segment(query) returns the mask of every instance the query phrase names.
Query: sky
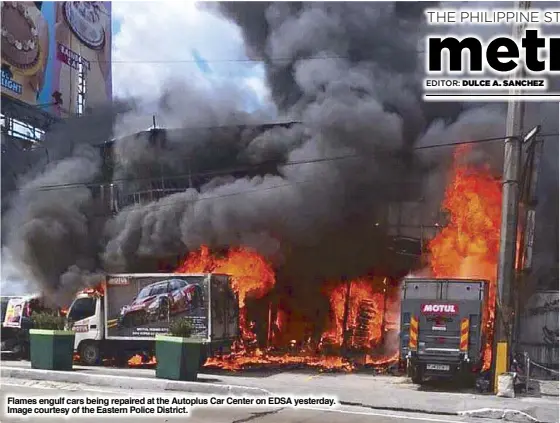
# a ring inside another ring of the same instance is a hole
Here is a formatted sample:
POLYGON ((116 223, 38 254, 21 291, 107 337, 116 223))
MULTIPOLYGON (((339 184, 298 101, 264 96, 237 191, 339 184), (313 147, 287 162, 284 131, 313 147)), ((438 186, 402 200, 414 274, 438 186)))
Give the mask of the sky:
POLYGON ((265 84, 264 69, 260 63, 242 61, 247 59, 241 33, 237 26, 209 10, 209 6, 187 1, 119 2, 112 2, 113 26, 113 92, 115 97, 139 97, 145 100, 158 98, 166 81, 176 79, 188 82, 208 91, 209 96, 225 85, 232 84, 240 87, 247 97, 244 102, 248 110, 256 109, 269 102, 268 91, 265 84))

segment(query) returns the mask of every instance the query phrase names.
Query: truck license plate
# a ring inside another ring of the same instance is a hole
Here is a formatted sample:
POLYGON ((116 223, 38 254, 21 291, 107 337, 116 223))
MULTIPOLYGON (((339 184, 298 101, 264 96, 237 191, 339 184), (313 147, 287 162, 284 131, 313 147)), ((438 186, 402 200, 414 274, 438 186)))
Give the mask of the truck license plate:
POLYGON ((426 369, 429 370, 445 371, 449 371, 450 370, 450 366, 449 365, 435 364, 427 364, 426 369))

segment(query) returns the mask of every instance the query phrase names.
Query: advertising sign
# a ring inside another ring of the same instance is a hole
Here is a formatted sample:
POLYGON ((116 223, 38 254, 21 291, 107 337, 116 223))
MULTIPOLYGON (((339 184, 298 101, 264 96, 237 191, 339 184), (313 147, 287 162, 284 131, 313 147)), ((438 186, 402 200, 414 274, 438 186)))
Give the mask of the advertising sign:
POLYGON ((153 338, 158 334, 166 334, 169 330, 169 323, 176 318, 186 318, 192 321, 194 329, 193 336, 208 338, 208 308, 209 276, 202 275, 160 274, 162 275, 117 275, 107 278, 106 296, 107 338, 153 338))
POLYGON ((40 105, 51 112, 64 117, 77 112, 77 104, 85 99, 85 105, 99 104, 112 99, 111 52, 111 2, 2 2, 2 94, 10 96, 31 105, 40 105), (51 105, 57 98, 61 100, 61 104, 55 106, 51 105), (84 98, 78 95, 85 90, 84 98), (81 79, 81 69, 86 77, 81 79))
POLYGON ((3 326, 4 327, 20 328, 26 302, 24 298, 11 298, 8 302, 5 315, 4 317, 3 326))

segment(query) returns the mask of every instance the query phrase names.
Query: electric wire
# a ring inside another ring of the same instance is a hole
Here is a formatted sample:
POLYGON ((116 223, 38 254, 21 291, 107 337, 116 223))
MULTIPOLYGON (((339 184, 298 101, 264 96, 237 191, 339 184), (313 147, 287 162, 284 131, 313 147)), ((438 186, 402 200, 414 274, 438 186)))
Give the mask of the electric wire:
MULTIPOLYGON (((218 170, 204 171, 170 176, 160 175, 153 177, 140 177, 118 178, 113 179, 105 184, 113 183, 137 181, 149 182, 163 179, 168 180, 175 180, 196 177, 228 175, 236 172, 247 171, 255 169, 264 166, 274 164, 281 168, 306 164, 314 164, 342 160, 373 157, 382 155, 393 156, 404 153, 400 151, 379 151, 369 154, 354 154, 322 158, 281 162, 266 161, 250 165, 222 169, 218 170)), ((511 137, 506 136, 489 138, 429 145, 415 147, 411 150, 417 151, 456 146, 463 145, 469 145, 501 141, 511 137)), ((19 188, 18 191, 46 191, 62 189, 70 189, 82 187, 89 187, 102 185, 104 184, 99 182, 87 183, 79 183, 75 183, 44 185, 33 188, 19 188)), ((559 134, 543 134, 538 136, 543 138, 557 136, 559 134)))

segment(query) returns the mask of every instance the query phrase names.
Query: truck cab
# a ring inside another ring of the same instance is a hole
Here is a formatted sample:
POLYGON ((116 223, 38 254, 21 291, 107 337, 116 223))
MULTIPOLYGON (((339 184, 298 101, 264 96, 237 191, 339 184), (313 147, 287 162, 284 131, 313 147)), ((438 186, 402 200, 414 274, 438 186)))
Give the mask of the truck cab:
POLYGON ((75 298, 68 311, 67 316, 69 328, 75 332, 75 350, 79 355, 82 363, 90 365, 99 364, 101 357, 100 344, 103 339, 104 329, 103 298, 103 294, 95 289, 88 289, 78 293, 75 298))
POLYGON ((400 358, 413 382, 420 385, 426 378, 462 379, 468 378, 481 367, 484 343, 482 325, 483 317, 488 299, 488 282, 480 280, 406 278, 402 287, 401 300, 401 323, 400 358))

